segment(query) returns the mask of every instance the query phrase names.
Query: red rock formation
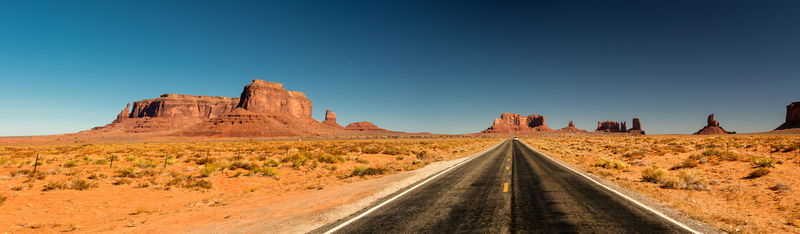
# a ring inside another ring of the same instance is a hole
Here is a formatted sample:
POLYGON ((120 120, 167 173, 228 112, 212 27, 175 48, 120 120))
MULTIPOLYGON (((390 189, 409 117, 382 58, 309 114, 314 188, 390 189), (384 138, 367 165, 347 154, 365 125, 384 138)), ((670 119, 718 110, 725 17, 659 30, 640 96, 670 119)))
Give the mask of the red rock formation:
POLYGON ((599 120, 597 129, 594 131, 599 132, 621 132, 620 127, 621 123, 620 122, 608 121, 600 121, 599 120))
POLYGON ((569 121, 568 126, 565 127, 561 129, 560 129, 556 131, 563 132, 588 132, 585 130, 583 130, 576 128, 573 122, 574 121, 569 121))
POLYGON ((336 113, 331 111, 332 110, 328 109, 327 108, 325 118, 323 122, 325 124, 332 127, 338 128, 342 128, 342 126, 337 123, 336 117, 336 113))
POLYGON ((800 128, 800 102, 794 102, 787 106, 787 108, 785 122, 777 128, 774 130, 779 130, 795 128, 800 128))
POLYGON ((237 106, 254 113, 288 115, 294 117, 311 117, 313 104, 306 97, 303 93, 294 91, 288 91, 283 88, 283 84, 256 79, 253 82, 245 87, 241 95, 239 104, 237 106))
POLYGON ((245 87, 241 95, 239 103, 233 111, 203 122, 181 133, 181 135, 190 136, 250 137, 281 136, 314 135, 331 135, 336 131, 329 126, 311 118, 312 104, 302 93, 284 89, 282 84, 255 79, 252 83, 245 87))
POLYGON ((642 130, 641 123, 639 118, 633 118, 633 126, 632 128, 627 130, 628 133, 632 134, 636 134, 645 135, 645 131, 642 130))
POLYGON ((133 110, 129 112, 130 103, 126 106, 112 123, 102 127, 97 127, 92 130, 103 132, 114 131, 119 131, 127 133, 158 132, 176 130, 182 129, 196 124, 204 120, 210 119, 232 110, 238 102, 239 98, 169 94, 163 94, 159 98, 142 100, 134 102, 133 106, 133 110))
POLYGON ((707 118, 707 125, 693 135, 704 135, 725 134, 735 134, 735 132, 729 132, 724 130, 720 125, 718 121, 714 120, 714 115, 712 112, 707 118))
POLYGON ((346 126, 345 130, 355 131, 368 132, 391 132, 391 131, 384 129, 378 127, 372 123, 367 121, 361 121, 363 122, 358 122, 352 123, 346 126))
POLYGON ((513 113, 503 113, 500 117, 495 119, 492 126, 481 132, 482 133, 505 133, 526 132, 530 132, 551 131, 553 130, 546 126, 545 117, 541 115, 534 115, 524 116, 513 113))
POLYGON ((602 121, 598 122, 598 126, 595 132, 619 132, 644 135, 645 133, 641 128, 641 121, 637 118, 633 118, 633 128, 627 129, 626 122, 602 121))

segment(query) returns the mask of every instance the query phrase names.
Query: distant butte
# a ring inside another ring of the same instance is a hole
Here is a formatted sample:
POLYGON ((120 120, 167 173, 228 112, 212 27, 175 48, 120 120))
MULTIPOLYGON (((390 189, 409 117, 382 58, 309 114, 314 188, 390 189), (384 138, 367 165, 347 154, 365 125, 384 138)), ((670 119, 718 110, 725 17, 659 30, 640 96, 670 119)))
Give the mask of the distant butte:
POLYGON ((631 129, 627 129, 627 123, 625 122, 603 121, 599 121, 597 125, 595 132, 610 132, 614 133, 618 132, 623 133, 628 133, 638 135, 643 135, 646 133, 642 129, 641 125, 641 121, 637 118, 633 118, 633 125, 631 129))
POLYGON ((729 132, 725 130, 721 127, 720 126, 719 122, 714 119, 714 115, 712 112, 707 118, 707 125, 693 135, 705 135, 726 134, 735 134, 735 132, 729 132))
POLYGON ((546 127, 545 117, 541 115, 534 115, 524 116, 514 113, 503 113, 500 117, 495 119, 493 125, 480 133, 513 133, 536 132, 548 132, 553 130, 547 126, 546 127))
POLYGON ((569 121, 567 126, 556 131, 560 132, 579 133, 584 132, 588 132, 585 130, 579 129, 574 125, 573 121, 569 121))
POLYGON ((800 128, 800 102, 794 102, 789 105, 788 105, 786 109, 786 113, 785 122, 777 128, 774 130, 782 130, 796 128, 800 128))

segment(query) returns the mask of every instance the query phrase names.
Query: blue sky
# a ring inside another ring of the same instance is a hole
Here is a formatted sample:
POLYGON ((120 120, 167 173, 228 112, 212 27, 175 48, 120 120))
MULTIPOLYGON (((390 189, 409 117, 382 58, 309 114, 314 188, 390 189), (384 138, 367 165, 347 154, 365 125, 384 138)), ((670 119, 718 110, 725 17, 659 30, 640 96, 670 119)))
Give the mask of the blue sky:
POLYGON ((580 128, 594 130, 597 121, 641 119, 647 133, 692 133, 705 125, 705 117, 713 112, 726 130, 749 132, 772 130, 784 121, 785 106, 800 99, 800 4, 793 1, 574 1, 222 1, 0 1, 0 136, 53 134, 74 132, 109 123, 126 103, 170 93, 237 97, 253 77, 283 83, 287 89, 302 91, 314 102, 314 117, 321 120, 327 107, 337 112, 339 122, 371 121, 384 128, 411 132, 468 133, 484 130, 502 112, 545 115, 551 128, 562 128, 571 119, 580 128))

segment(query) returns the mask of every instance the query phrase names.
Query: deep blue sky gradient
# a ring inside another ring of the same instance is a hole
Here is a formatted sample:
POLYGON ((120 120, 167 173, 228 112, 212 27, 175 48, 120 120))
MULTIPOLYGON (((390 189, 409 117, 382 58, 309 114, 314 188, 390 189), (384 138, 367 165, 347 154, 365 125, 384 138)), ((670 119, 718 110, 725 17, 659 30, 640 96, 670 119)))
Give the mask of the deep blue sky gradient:
POLYGON ((284 83, 289 90, 303 91, 314 104, 313 116, 321 120, 327 107, 337 112, 340 124, 366 120, 388 129, 414 132, 469 133, 483 130, 502 112, 546 115, 549 127, 558 129, 573 119, 579 128, 593 130, 598 120, 628 120, 640 117, 648 133, 692 133, 705 125, 705 116, 713 112, 726 129, 741 132, 769 131, 783 122, 786 104, 800 100, 800 1, 306 1, 0 1, 0 136, 52 134, 74 132, 109 123, 127 103, 168 93, 238 97, 244 85, 254 78, 284 83))

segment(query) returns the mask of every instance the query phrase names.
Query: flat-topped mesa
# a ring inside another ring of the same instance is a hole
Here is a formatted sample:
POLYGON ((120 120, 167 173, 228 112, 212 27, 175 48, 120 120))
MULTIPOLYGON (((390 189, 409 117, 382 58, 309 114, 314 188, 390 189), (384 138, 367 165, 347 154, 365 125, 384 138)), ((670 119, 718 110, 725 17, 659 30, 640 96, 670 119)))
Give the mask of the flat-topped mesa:
POLYGON ((541 115, 535 115, 524 116, 514 113, 503 113, 500 117, 495 119, 492 126, 481 132, 482 133, 504 133, 527 132, 532 132, 553 131, 546 124, 545 117, 541 115))
POLYGON ((569 121, 568 125, 565 127, 561 129, 555 131, 562 132, 571 132, 569 133, 576 132, 588 132, 585 130, 583 130, 576 128, 573 122, 574 121, 569 121))
POLYGON ((212 96, 184 95, 178 94, 162 94, 159 98, 142 100, 134 102, 132 111, 128 117, 133 118, 160 117, 171 118, 189 118, 201 120, 213 118, 231 111, 239 103, 239 98, 212 96))
POLYGON ((370 132, 391 132, 391 131, 377 127, 376 125, 370 122, 366 121, 361 121, 363 122, 355 122, 348 125, 343 129, 353 131, 370 132))
POLYGON ((789 105, 787 105, 786 112, 785 122, 777 128, 774 130, 779 130, 795 128, 800 128, 800 102, 794 102, 789 105))
POLYGON ((303 93, 295 91, 289 91, 283 88, 283 84, 280 83, 270 82, 254 78, 253 82, 245 87, 241 95, 237 107, 242 108, 253 113, 259 113, 269 115, 280 115, 287 114, 293 117, 300 117, 311 118, 313 104, 303 93))
POLYGON ((705 135, 726 134, 734 134, 737 132, 729 132, 725 130, 721 127, 720 126, 719 122, 714 119, 714 115, 712 112, 707 118, 707 125, 693 135, 705 135))
POLYGON ((327 109, 324 121, 321 123, 323 123, 329 126, 339 128, 343 128, 337 122, 336 117, 336 113, 331 111, 330 109, 327 109))

